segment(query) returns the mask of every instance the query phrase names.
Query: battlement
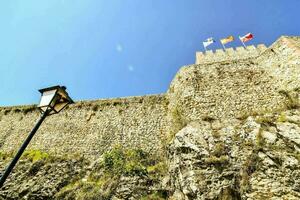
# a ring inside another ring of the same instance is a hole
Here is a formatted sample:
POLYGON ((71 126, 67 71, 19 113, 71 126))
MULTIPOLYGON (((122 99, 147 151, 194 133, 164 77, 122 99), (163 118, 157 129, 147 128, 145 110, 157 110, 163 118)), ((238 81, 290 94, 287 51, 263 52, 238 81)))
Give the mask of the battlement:
POLYGON ((231 61, 256 57, 262 52, 268 48, 263 44, 260 44, 255 47, 254 45, 248 46, 245 48, 241 46, 240 47, 236 47, 236 49, 232 48, 228 48, 225 52, 223 49, 218 49, 214 52, 211 50, 204 52, 196 52, 196 60, 195 64, 203 64, 215 62, 227 61, 231 61))

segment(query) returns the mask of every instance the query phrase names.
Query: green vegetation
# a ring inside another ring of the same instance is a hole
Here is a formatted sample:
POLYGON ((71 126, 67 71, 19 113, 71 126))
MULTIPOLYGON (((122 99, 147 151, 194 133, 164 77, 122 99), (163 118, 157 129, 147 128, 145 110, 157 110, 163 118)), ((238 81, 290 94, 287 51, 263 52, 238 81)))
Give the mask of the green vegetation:
POLYGON ((24 152, 22 156, 22 158, 28 159, 32 161, 30 162, 35 162, 41 160, 47 159, 49 156, 49 154, 41 151, 39 150, 28 150, 24 152))
POLYGON ((219 166, 220 167, 224 165, 227 165, 229 163, 229 159, 228 156, 223 155, 219 157, 214 156, 210 156, 210 157, 205 159, 205 163, 211 165, 219 166))
POLYGON ((212 132, 212 136, 217 139, 219 139, 221 135, 220 134, 219 130, 214 130, 213 128, 212 132))
POLYGON ((8 115, 10 113, 23 113, 25 115, 29 113, 37 110, 37 109, 36 105, 29 105, 31 106, 27 106, 13 107, 7 107, 2 110, 3 114, 4 115, 8 115))
MULTIPOLYGON (((93 200, 95 199, 106 200, 110 199, 116 191, 117 186, 120 184, 120 177, 142 177, 149 180, 148 184, 152 184, 159 180, 166 172, 166 166, 164 161, 156 158, 156 157, 149 154, 140 149, 125 149, 119 146, 117 146, 108 152, 104 153, 102 161, 98 163, 96 163, 91 172, 84 178, 80 178, 65 186, 56 196, 59 199, 82 199, 93 200)), ((158 199, 164 199, 163 193, 154 193, 147 196, 144 196, 143 199, 158 199)))
POLYGON ((27 106, 22 109, 22 111, 25 115, 29 113, 37 110, 37 109, 36 105, 31 105, 33 106, 27 106))
POLYGON ((262 134, 264 130, 263 128, 260 128, 256 136, 256 144, 258 148, 262 148, 265 146, 265 142, 266 143, 264 138, 262 134))
POLYGON ((226 154, 226 148, 224 144, 224 143, 219 142, 219 143, 216 144, 214 148, 214 152, 213 150, 212 155, 217 156, 215 157, 219 157, 226 154))
POLYGON ((282 111, 278 117, 277 122, 286 122, 287 121, 286 114, 283 112, 282 111))
POLYGON ((186 126, 187 126, 187 120, 183 117, 179 108, 173 108, 170 112, 172 123, 172 127, 170 127, 170 130, 168 134, 167 133, 166 144, 167 144, 172 141, 176 133, 186 126))
POLYGON ((277 121, 272 117, 274 116, 258 116, 255 120, 256 122, 261 124, 265 126, 272 126, 274 125, 274 121, 277 121))
POLYGON ((168 196, 166 192, 164 191, 157 191, 159 192, 155 192, 151 194, 149 194, 147 195, 142 197, 141 200, 162 200, 167 199, 167 195, 168 196))
POLYGON ((227 155, 228 152, 227 151, 225 144, 221 142, 219 142, 215 144, 214 149, 209 157, 204 160, 207 165, 212 165, 217 168, 221 170, 223 169, 225 165, 229 164, 229 157, 227 155))
MULTIPOLYGON (((23 154, 21 158, 22 159, 27 159, 31 161, 31 162, 35 162, 40 160, 44 160, 49 158, 49 154, 46 153, 39 150, 26 150, 23 154)), ((0 152, 0 160, 4 160, 11 159, 14 157, 15 153, 11 152, 0 152)))
POLYGON ((80 181, 73 182, 63 188, 56 196, 57 199, 71 200, 75 199, 80 200, 110 200, 115 191, 116 187, 118 184, 119 179, 115 177, 102 181, 97 181, 97 182, 89 180, 88 181, 84 181, 80 180, 80 181))
POLYGON ((252 110, 250 111, 244 111, 237 116, 236 118, 243 121, 247 119, 248 117, 253 116, 251 117, 256 116, 257 116, 261 113, 266 112, 268 111, 263 111, 263 112, 261 111, 260 113, 256 111, 252 110))
POLYGON ((122 174, 131 176, 138 175, 146 175, 147 173, 147 167, 146 167, 151 161, 148 160, 148 155, 146 155, 146 153, 141 150, 137 149, 138 150, 124 150, 120 147, 116 147, 109 152, 105 153, 104 156, 103 166, 108 172, 119 175, 123 175, 122 174))
POLYGON ((104 154, 104 159, 101 164, 107 172, 115 175, 136 176, 149 176, 153 175, 153 176, 165 174, 166 170, 166 166, 165 162, 147 153, 140 149, 124 149, 121 147, 117 146, 110 151, 104 154))
POLYGON ((259 162, 258 152, 256 151, 257 150, 253 151, 251 155, 246 159, 242 167, 241 175, 240 179, 241 177, 240 183, 241 181, 240 189, 241 187, 241 191, 247 191, 251 188, 250 187, 249 181, 251 176, 256 170, 258 168, 259 162))

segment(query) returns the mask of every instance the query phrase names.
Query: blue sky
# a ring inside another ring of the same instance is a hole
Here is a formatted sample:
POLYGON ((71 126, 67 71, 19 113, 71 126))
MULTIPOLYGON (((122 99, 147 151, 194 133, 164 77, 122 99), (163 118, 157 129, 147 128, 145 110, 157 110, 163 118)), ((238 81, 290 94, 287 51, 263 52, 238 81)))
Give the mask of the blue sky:
MULTIPOLYGON (((270 45, 281 35, 300 35, 300 0, 255 0, 249 1, 227 0, 42 0, 11 0, 0 2, 0 106, 38 103, 39 99, 38 89, 45 87, 59 84, 66 85, 70 94, 75 100, 94 99, 164 93, 167 89, 173 77, 181 66, 194 63, 196 51, 203 51, 202 41, 210 37, 217 39, 231 35, 237 36, 252 32, 255 38, 248 45, 263 43, 270 45)), ((227 45, 229 47, 241 46, 238 40, 227 45)), ((211 49, 222 48, 219 42, 208 47, 211 49)))

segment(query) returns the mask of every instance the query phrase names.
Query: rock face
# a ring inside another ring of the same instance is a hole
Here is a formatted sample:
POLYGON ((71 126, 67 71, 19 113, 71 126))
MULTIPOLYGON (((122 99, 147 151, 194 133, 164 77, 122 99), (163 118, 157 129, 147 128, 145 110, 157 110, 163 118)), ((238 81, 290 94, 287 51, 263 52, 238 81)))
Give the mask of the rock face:
POLYGON ((174 141, 170 144, 169 155, 170 164, 169 171, 171 177, 175 177, 170 181, 174 190, 175 199, 289 199, 300 199, 300 167, 299 163, 300 147, 299 139, 300 135, 299 126, 299 119, 300 113, 298 109, 275 114, 262 116, 251 116, 244 120, 232 120, 224 122, 220 121, 204 121, 192 122, 178 132, 175 136, 174 141))
MULTIPOLYGON (((291 37, 283 36, 268 48, 260 45, 256 49, 250 46, 247 50, 239 48, 235 51, 208 53, 197 53, 197 64, 183 67, 177 74, 166 94, 149 96, 86 102, 79 102, 65 110, 65 113, 47 119, 25 154, 0 192, 0 199, 111 199, 115 200, 126 199, 168 199, 172 200, 205 199, 233 200, 280 199, 300 199, 300 106, 299 102, 300 84, 300 37, 291 37)), ((0 108, 0 166, 2 171, 10 160, 38 116, 38 112, 31 107, 0 108)))

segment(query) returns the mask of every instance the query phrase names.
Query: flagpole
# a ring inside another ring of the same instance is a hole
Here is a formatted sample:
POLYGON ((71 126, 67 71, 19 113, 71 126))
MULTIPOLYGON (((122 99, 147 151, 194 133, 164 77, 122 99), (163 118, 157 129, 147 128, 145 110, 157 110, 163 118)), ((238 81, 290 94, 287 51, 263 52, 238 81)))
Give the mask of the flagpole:
POLYGON ((245 49, 247 49, 246 45, 245 44, 241 39, 240 36, 239 38, 245 49))
POLYGON ((221 43, 223 47, 224 51, 226 51, 225 45, 221 42, 221 43))

